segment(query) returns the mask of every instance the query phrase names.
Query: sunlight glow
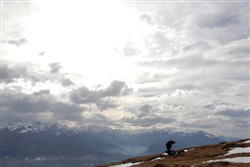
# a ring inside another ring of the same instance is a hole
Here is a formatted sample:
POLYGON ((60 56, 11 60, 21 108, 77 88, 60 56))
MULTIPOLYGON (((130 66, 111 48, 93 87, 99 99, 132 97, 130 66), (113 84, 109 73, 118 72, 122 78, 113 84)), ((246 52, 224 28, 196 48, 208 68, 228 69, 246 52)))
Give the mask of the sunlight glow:
POLYGON ((52 1, 48 7, 48 3, 41 1, 37 1, 38 10, 36 14, 32 15, 26 23, 27 28, 25 35, 31 42, 32 48, 38 51, 45 51, 46 54, 42 61, 49 62, 59 62, 69 71, 75 71, 79 72, 84 76, 88 78, 103 77, 101 76, 112 77, 125 74, 130 72, 131 67, 125 65, 132 64, 119 56, 116 50, 121 50, 125 45, 127 40, 137 25, 137 19, 134 15, 134 12, 128 11, 129 9, 120 2, 116 1, 112 1, 112 4, 107 2, 99 2, 81 1, 73 2, 69 7, 68 2, 52 1))

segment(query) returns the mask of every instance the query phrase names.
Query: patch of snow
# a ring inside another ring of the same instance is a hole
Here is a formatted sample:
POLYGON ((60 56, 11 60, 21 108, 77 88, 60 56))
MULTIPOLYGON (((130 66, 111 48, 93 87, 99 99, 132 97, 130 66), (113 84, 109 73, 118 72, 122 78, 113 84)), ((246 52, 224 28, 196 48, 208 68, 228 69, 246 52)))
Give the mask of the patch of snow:
POLYGON ((27 133, 29 131, 27 129, 23 129, 19 132, 22 133, 27 133))
POLYGON ((144 162, 139 162, 133 163, 129 162, 129 163, 117 165, 111 166, 109 167, 130 167, 134 165, 137 165, 142 163, 144 162))
POLYGON ((17 124, 10 124, 8 127, 8 128, 10 131, 14 131, 17 130, 21 125, 22 127, 22 124, 18 122, 17 124))
POLYGON ((243 143, 250 143, 250 140, 248 140, 243 143))
POLYGON ((159 157, 157 158, 150 160, 152 161, 165 159, 163 157, 159 157))
POLYGON ((225 156, 233 154, 242 153, 250 153, 250 147, 237 147, 231 150, 226 154, 225 155, 225 156))
POLYGON ((203 135, 207 137, 212 139, 217 137, 213 135, 203 131, 196 131, 192 133, 194 134, 203 135))
POLYGON ((195 149, 193 148, 189 149, 186 149, 182 151, 187 152, 195 149))
POLYGON ((215 160, 211 160, 204 162, 207 163, 214 162, 225 161, 235 163, 250 163, 250 157, 236 157, 234 158, 228 158, 215 160))
POLYGON ((168 156, 168 153, 163 153, 162 155, 168 156))
POLYGON ((214 135, 204 132, 203 134, 207 137, 212 139, 217 137, 214 136, 214 135))

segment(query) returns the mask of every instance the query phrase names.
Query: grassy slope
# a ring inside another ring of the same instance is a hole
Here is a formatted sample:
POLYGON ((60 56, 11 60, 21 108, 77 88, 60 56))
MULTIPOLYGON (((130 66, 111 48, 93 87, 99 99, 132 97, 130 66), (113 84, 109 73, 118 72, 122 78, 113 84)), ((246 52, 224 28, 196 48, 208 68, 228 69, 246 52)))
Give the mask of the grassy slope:
POLYGON ((132 166, 135 167, 177 167, 194 166, 199 167, 218 166, 249 167, 250 165, 249 163, 239 163, 221 162, 203 163, 210 160, 212 160, 237 157, 249 157, 250 159, 250 153, 241 153, 224 156, 228 151, 236 147, 250 147, 250 143, 244 143, 244 142, 248 139, 242 140, 231 142, 225 142, 214 145, 206 145, 187 149, 190 150, 182 154, 175 156, 165 156, 161 154, 163 153, 148 156, 138 157, 128 159, 120 162, 109 164, 95 166, 98 167, 107 167, 113 165, 123 164, 131 162, 134 163, 139 162, 143 162, 143 163, 136 165, 132 166), (156 160, 152 161, 154 159, 159 157, 160 157, 164 158, 160 160, 156 160))

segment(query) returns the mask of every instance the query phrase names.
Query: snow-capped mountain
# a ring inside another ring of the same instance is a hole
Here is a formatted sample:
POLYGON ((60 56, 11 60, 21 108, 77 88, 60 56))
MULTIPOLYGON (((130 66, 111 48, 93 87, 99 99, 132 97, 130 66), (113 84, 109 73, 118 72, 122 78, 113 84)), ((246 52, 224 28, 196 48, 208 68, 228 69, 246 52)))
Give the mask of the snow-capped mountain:
POLYGON ((7 127, 3 128, 3 131, 5 128, 5 130, 7 129, 12 132, 23 133, 39 133, 50 130, 54 130, 53 129, 59 132, 65 132, 70 131, 72 130, 68 127, 64 125, 58 123, 50 124, 44 124, 39 122, 31 123, 27 123, 20 122, 16 123, 8 123, 7 127))
MULTIPOLYGON (((211 134, 202 131, 192 132, 181 132, 157 130, 140 133, 131 133, 123 131, 110 129, 111 128, 94 126, 77 128, 71 128, 57 123, 53 124, 46 124, 38 122, 34 123, 22 123, 10 123, 1 129, 2 139, 1 157, 6 157, 26 159, 31 157, 35 158, 40 157, 58 157, 77 158, 91 160, 92 163, 106 163, 140 155, 145 155, 157 153, 165 151, 165 143, 169 140, 175 140, 176 142, 173 148, 177 149, 184 148, 206 144, 215 144, 221 142, 223 140, 211 134)), ((11 160, 7 158, 3 161, 11 160)))

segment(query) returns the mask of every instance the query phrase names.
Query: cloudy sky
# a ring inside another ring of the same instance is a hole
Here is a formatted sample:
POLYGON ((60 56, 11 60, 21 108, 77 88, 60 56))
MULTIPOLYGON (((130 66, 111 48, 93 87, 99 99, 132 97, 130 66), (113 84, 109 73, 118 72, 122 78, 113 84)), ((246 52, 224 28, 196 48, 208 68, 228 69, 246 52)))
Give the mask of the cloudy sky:
POLYGON ((2 2, 1 15, 2 19, 1 54, 1 122, 32 121, 37 121, 49 123, 59 122, 71 126, 78 126, 99 125, 122 129, 166 129, 187 131, 202 130, 217 135, 241 137, 249 137, 249 2, 245 1, 237 2, 196 2, 122 1, 44 1, 15 2, 7 1, 2 2))

